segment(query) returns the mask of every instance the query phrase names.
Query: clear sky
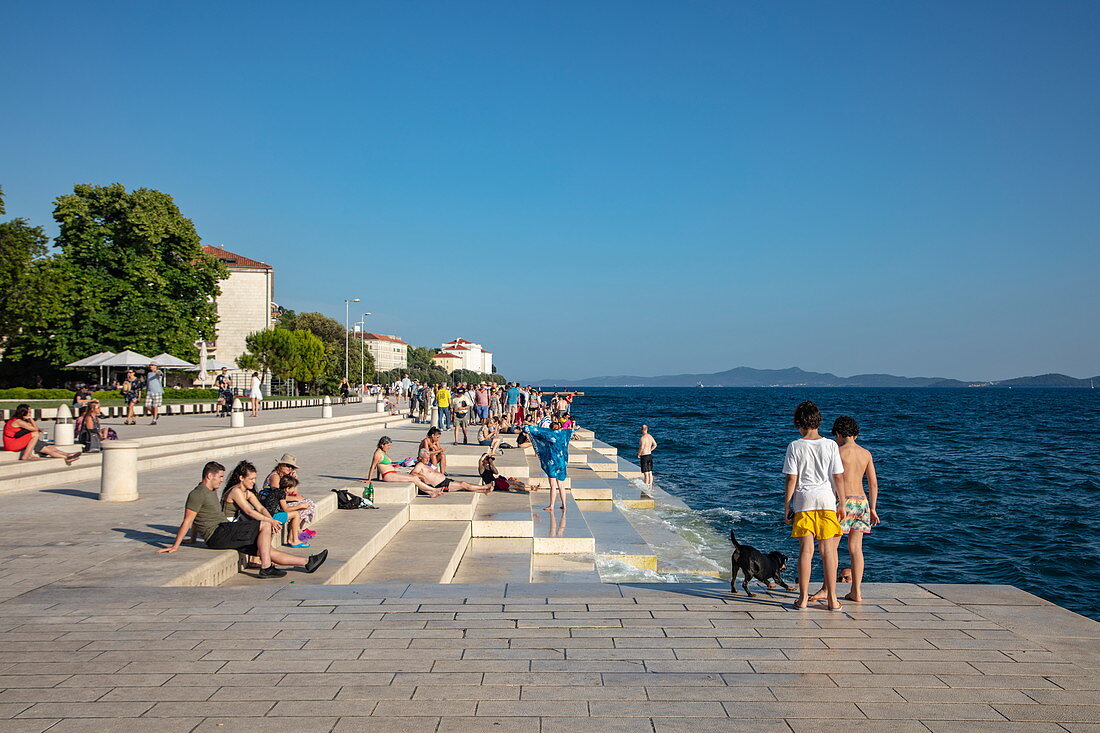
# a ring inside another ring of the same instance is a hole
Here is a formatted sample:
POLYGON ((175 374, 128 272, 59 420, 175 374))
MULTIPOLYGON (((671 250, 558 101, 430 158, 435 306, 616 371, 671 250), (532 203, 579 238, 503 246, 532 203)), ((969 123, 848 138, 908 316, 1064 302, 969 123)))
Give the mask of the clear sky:
POLYGON ((484 343, 505 374, 526 378, 720 371, 735 366, 994 379, 1057 371, 1081 377, 1100 373, 1100 140, 1100 2, 581 2, 372 2, 8 3, 0 29, 4 73, 0 135, 0 175, 10 214, 49 224, 53 199, 79 182, 156 188, 172 195, 205 240, 274 265, 278 302, 296 310, 319 310, 343 320, 343 298, 361 296, 373 330, 397 334, 420 346, 460 337, 484 343))

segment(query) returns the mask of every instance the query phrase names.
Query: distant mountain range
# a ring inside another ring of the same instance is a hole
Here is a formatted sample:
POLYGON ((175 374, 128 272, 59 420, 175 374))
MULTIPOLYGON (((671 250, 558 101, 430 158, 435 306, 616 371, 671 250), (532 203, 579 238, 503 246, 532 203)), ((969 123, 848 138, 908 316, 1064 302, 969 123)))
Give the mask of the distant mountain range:
POLYGON ((529 382, 538 386, 599 387, 695 387, 701 385, 707 387, 907 387, 911 388, 1016 387, 1061 387, 1090 388, 1094 382, 1100 382, 1100 376, 1089 379, 1078 379, 1062 374, 1050 374, 987 382, 971 382, 939 377, 905 377, 886 374, 864 374, 842 377, 829 373, 810 372, 796 367, 775 370, 738 367, 726 371, 707 374, 683 374, 648 377, 627 375, 594 377, 582 379, 546 379, 529 382))

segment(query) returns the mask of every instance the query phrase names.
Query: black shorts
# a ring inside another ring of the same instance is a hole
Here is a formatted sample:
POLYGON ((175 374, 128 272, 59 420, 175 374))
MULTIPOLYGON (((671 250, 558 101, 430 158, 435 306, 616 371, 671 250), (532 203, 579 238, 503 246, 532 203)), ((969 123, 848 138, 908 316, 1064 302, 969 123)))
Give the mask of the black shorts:
POLYGON ((640 456, 639 460, 640 462, 640 469, 644 472, 652 472, 653 468, 653 461, 652 454, 648 454, 646 455, 640 456))
POLYGON ((432 488, 447 490, 451 484, 452 480, 448 478, 446 478, 432 488))
POLYGON ((224 522, 220 524, 206 541, 207 547, 218 550, 233 549, 252 555, 258 555, 258 542, 261 526, 258 520, 249 518, 231 522, 224 522))

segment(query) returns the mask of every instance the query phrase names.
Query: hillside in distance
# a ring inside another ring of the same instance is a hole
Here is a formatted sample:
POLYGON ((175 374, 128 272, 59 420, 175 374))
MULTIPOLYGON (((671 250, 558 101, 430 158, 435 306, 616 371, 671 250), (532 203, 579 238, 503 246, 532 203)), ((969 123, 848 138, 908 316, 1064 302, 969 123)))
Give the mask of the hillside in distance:
POLYGON ((707 387, 924 387, 947 388, 980 387, 1090 387, 1093 381, 1100 381, 1100 377, 1089 379, 1078 379, 1060 374, 1051 374, 988 382, 968 382, 944 377, 907 377, 885 374, 861 374, 843 378, 834 374, 806 371, 797 367, 782 369, 756 369, 748 367, 738 367, 722 372, 703 374, 682 374, 647 377, 630 375, 604 376, 581 379, 542 379, 530 383, 542 386, 597 387, 692 387, 700 385, 707 387))

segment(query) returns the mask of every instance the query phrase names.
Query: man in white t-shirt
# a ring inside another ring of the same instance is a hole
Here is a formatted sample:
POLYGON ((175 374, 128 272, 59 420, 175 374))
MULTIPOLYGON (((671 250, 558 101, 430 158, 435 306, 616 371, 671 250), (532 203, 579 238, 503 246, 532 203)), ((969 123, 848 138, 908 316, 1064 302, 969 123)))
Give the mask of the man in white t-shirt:
POLYGON ((787 523, 792 525, 792 536, 800 539, 798 567, 799 598, 793 607, 805 610, 809 601, 809 586, 815 538, 822 559, 829 610, 838 610, 842 608, 836 594, 836 583, 838 559, 837 549, 842 532, 839 520, 844 518, 844 507, 837 488, 844 471, 837 443, 821 436, 818 431, 821 421, 820 410, 811 400, 798 405, 794 414, 794 424, 802 437, 788 444, 783 471, 786 477, 784 512, 787 523))

